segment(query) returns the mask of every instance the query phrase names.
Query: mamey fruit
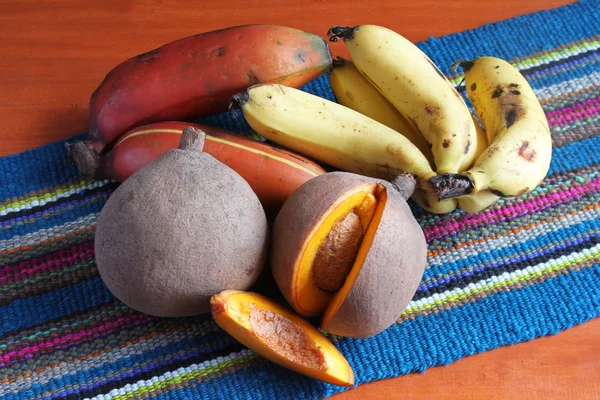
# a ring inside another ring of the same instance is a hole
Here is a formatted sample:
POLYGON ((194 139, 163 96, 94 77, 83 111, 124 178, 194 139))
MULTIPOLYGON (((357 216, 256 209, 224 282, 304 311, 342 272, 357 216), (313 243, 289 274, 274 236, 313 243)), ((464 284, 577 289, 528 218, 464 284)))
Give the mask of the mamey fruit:
POLYGON ((476 111, 487 132, 490 143, 473 167, 461 174, 449 174, 437 176, 430 180, 432 187, 439 195, 441 199, 488 191, 498 196, 505 197, 515 196, 529 192, 536 188, 546 175, 551 161, 552 145, 550 132, 544 112, 531 87, 519 71, 506 61, 492 57, 483 57, 459 63, 465 70, 466 87, 476 111))
POLYGON ((352 62, 339 57, 334 62, 334 66, 329 76, 330 84, 336 98, 337 102, 389 127, 400 133, 411 141, 427 158, 433 167, 433 156, 427 142, 423 137, 394 107, 361 73, 352 62))
POLYGON ((317 35, 287 27, 271 25, 244 25, 200 34, 172 42, 156 49, 129 59, 111 70, 92 96, 90 102, 90 146, 98 153, 105 151, 124 133, 133 127, 152 122, 184 119, 226 111, 230 96, 258 82, 275 82, 298 87, 303 85, 327 71, 331 65, 331 56, 326 42, 317 35))
POLYGON ((468 109, 460 95, 432 61, 417 47, 405 38, 393 31, 383 27, 372 25, 362 25, 354 27, 333 26, 329 31, 330 40, 335 41, 343 38, 354 63, 360 71, 424 137, 431 146, 438 173, 455 173, 463 170, 474 161, 476 138, 475 128, 468 109))
POLYGON ((180 148, 172 150, 138 171, 117 188, 108 200, 98 217, 95 240, 96 263, 101 276, 112 293, 125 304, 139 311, 158 316, 188 316, 209 312, 209 297, 226 289, 248 289, 257 278, 264 264, 267 250, 268 228, 264 211, 250 186, 234 171, 202 151, 203 133, 187 127, 181 138, 180 148))
POLYGON ((354 374, 346 359, 317 329, 291 311, 256 293, 227 290, 211 298, 212 316, 218 325, 241 343, 269 360, 297 372, 335 385, 350 386, 354 385, 354 374))
POLYGON ((386 179, 391 179, 404 172, 412 174, 422 180, 426 180, 434 175, 427 159, 408 139, 392 129, 368 117, 346 107, 300 90, 276 84, 260 84, 232 97, 232 107, 239 107, 253 129, 270 140, 314 159, 350 172, 386 179))
POLYGON ((415 188, 414 178, 402 174, 391 183, 345 172, 332 172, 312 179, 299 188, 286 202, 277 217, 273 227, 273 244, 271 252, 271 266, 277 284, 286 299, 298 313, 304 316, 323 315, 322 328, 337 335, 355 337, 369 337, 385 329, 395 322, 415 293, 425 268, 427 251, 423 233, 405 201, 415 188))
POLYGON ((98 179, 110 178, 122 182, 135 172, 171 149, 177 148, 181 137, 181 133, 186 126, 192 126, 202 130, 206 133, 205 143, 203 151, 211 155, 240 174, 250 185, 265 208, 277 210, 294 191, 306 181, 325 172, 320 166, 301 156, 243 136, 230 133, 211 127, 181 122, 161 122, 134 128, 119 139, 110 152, 100 156, 82 142, 76 142, 70 146, 69 150, 83 176, 87 178, 98 179))

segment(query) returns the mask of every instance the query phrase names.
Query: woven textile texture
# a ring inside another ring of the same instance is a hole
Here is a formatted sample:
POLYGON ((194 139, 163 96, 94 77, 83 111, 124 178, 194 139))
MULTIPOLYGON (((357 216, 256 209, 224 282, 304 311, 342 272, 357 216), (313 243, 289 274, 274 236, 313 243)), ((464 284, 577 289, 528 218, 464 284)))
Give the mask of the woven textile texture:
MULTIPOLYGON (((372 338, 361 340, 334 338, 336 345, 348 359, 361 383, 418 371, 490 349, 556 333, 600 315, 600 1, 585 1, 557 9, 533 14, 418 44, 458 86, 463 77, 448 70, 454 59, 467 59, 490 54, 509 60, 529 79, 547 114, 555 147, 549 175, 533 193, 502 201, 490 209, 472 216, 459 211, 439 217, 413 207, 429 243, 429 264, 417 293, 397 324, 372 338)), ((306 378, 263 360, 220 330, 209 317, 163 319, 137 313, 115 300, 99 278, 94 261, 94 231, 96 216, 117 183, 82 181, 67 158, 63 141, 0 160, 0 399, 96 398, 101 399, 152 398, 278 399, 326 397, 343 389, 306 378)), ((242 119, 225 114, 200 121, 238 132, 250 130, 242 119)), ((304 89, 327 98, 334 98, 324 76, 304 89)))

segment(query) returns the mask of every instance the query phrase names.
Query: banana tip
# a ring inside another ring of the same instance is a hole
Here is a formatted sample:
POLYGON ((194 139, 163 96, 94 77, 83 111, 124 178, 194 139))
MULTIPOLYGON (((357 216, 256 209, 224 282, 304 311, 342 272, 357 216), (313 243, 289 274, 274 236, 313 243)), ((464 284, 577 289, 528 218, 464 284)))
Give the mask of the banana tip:
POLYGON ((469 194, 474 190, 474 184, 472 180, 468 175, 462 174, 440 174, 429 179, 427 183, 431 191, 435 192, 440 201, 469 194))
POLYGON ((354 33, 358 26, 352 27, 345 27, 336 25, 331 27, 326 34, 331 42, 336 42, 340 40, 340 39, 344 39, 344 41, 352 40, 354 36, 354 33))
POLYGON ((332 65, 335 69, 335 67, 340 67, 346 64, 347 62, 347 60, 340 56, 337 56, 336 58, 332 60, 332 65))
POLYGON ((249 92, 239 92, 241 93, 234 94, 231 98, 229 102, 228 108, 233 114, 235 118, 237 115, 236 109, 237 110, 241 108, 241 107, 249 101, 250 97, 248 93, 249 92))
POLYGON ((460 67, 464 69, 465 71, 469 71, 473 66, 474 65, 474 61, 470 60, 456 60, 452 65, 450 68, 451 71, 455 71, 460 67))
POLYGON ((90 144, 84 141, 78 141, 66 144, 70 161, 70 162, 74 162, 80 173, 85 179, 94 179, 96 175, 99 165, 99 155, 90 145, 90 144))

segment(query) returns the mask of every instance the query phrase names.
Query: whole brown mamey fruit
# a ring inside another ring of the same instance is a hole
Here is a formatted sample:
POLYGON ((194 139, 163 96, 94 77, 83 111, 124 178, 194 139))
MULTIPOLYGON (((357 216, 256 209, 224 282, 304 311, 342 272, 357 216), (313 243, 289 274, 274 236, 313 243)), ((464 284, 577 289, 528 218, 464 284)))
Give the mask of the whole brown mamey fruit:
POLYGON ((101 277, 110 290, 119 300, 138 311, 157 316, 190 316, 210 312, 210 297, 226 289, 246 290, 255 282, 265 263, 268 238, 268 227, 264 211, 257 197, 245 180, 233 170, 202 151, 204 133, 188 126, 182 135, 179 149, 173 149, 135 173, 112 194, 98 217, 95 240, 96 261, 101 277))

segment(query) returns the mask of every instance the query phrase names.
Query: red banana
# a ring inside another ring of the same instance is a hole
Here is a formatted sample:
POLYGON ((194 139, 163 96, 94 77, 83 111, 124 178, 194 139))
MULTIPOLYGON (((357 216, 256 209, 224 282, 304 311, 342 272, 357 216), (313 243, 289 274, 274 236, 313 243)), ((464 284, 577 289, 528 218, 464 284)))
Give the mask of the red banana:
POLYGON ((273 25, 245 25, 205 33, 181 39, 127 60, 111 70, 92 96, 90 102, 90 146, 99 154, 110 148, 122 134, 136 126, 157 121, 183 120, 225 111, 232 95, 260 82, 275 82, 294 87, 302 86, 327 71, 331 66, 332 61, 327 42, 317 35, 291 28, 273 25))
POLYGON ((211 127, 181 122, 161 122, 135 128, 121 137, 109 152, 99 155, 83 142, 76 142, 70 146, 69 151, 83 176, 87 178, 98 179, 111 178, 121 182, 138 170, 171 149, 178 147, 182 131, 187 126, 195 126, 205 131, 206 135, 204 150, 239 173, 251 186, 267 210, 278 210, 289 196, 300 186, 310 179, 325 172, 320 166, 301 156, 243 136, 230 133, 211 127))

